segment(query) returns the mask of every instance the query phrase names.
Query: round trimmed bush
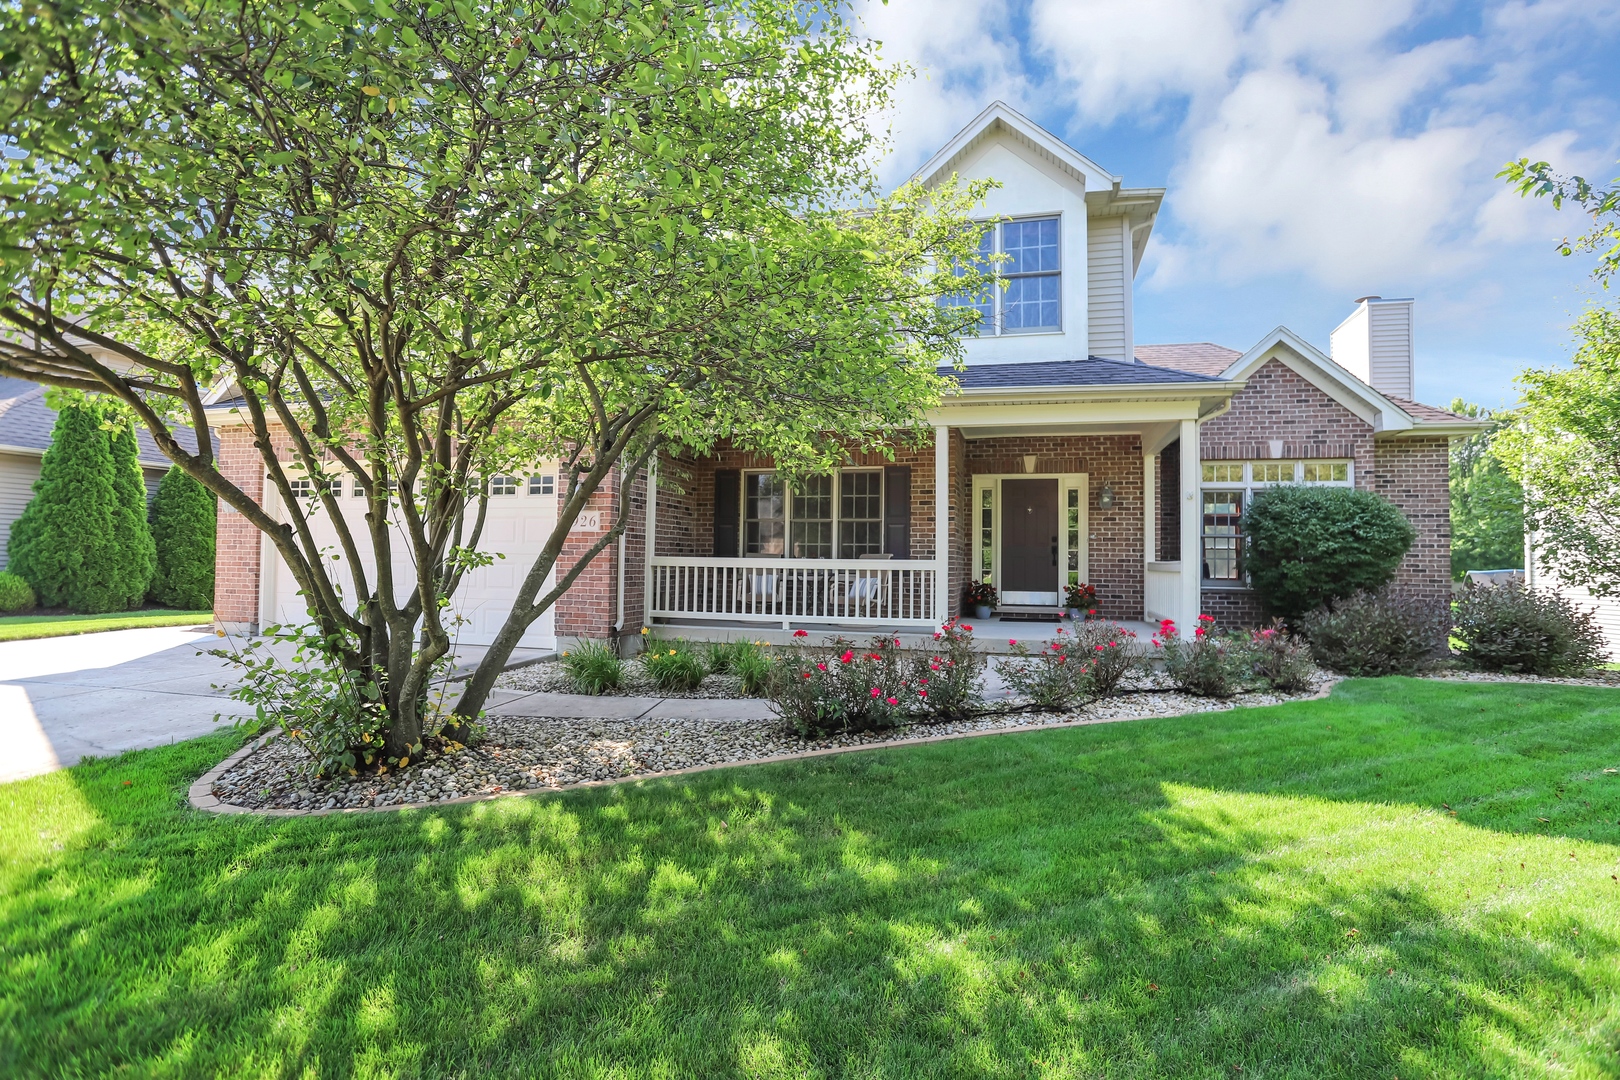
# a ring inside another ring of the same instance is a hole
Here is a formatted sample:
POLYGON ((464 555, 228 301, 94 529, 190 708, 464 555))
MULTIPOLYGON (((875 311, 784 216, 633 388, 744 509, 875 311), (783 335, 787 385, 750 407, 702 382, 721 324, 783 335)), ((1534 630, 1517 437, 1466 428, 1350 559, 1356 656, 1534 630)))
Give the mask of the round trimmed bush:
POLYGON ((25 579, 15 573, 7 572, 0 572, 0 613, 7 614, 25 612, 33 609, 37 602, 34 592, 25 579))
POLYGON ((1247 575, 1266 610, 1290 620, 1360 592, 1376 592, 1389 583, 1416 536, 1413 527, 1391 502, 1373 493, 1348 488, 1284 485, 1264 490, 1254 498, 1242 517, 1247 575))
POLYGON ((1590 611, 1582 611, 1559 594, 1513 583, 1495 586, 1475 586, 1466 590, 1455 606, 1455 634, 1461 643, 1460 656, 1471 666, 1482 670, 1541 675, 1575 674, 1598 665, 1606 655, 1604 638, 1590 611))

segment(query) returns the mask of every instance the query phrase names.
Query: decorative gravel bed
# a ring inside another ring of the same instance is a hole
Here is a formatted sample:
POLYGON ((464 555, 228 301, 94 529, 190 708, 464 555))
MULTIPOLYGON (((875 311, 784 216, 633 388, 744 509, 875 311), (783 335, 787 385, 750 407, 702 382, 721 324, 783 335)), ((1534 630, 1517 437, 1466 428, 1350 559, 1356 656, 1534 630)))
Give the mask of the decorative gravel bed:
MULTIPOLYGON (((602 696, 624 696, 705 699, 738 698, 743 696, 739 678, 729 674, 710 674, 705 677, 698 688, 687 691, 665 690, 658 687, 638 657, 624 661, 624 681, 620 688, 602 696)), ((495 686, 500 689, 562 693, 577 693, 568 673, 560 662, 553 660, 541 662, 504 672, 497 679, 495 686)))
POLYGON ((1509 674, 1464 670, 1440 670, 1423 673, 1427 678, 1474 682, 1571 685, 1579 686, 1620 687, 1620 671, 1594 669, 1581 676, 1567 677, 1555 677, 1509 674))
MULTIPOLYGON (((326 782, 309 780, 305 753, 279 734, 221 776, 212 791, 224 803, 255 809, 339 809, 429 802, 504 791, 547 788, 709 765, 799 754, 820 749, 890 743, 968 732, 1015 729, 1064 722, 1103 722, 1157 717, 1279 703, 1291 697, 1272 693, 1246 693, 1229 700, 1215 700, 1162 689, 1141 689, 1066 713, 1007 713, 954 723, 920 724, 888 731, 803 740, 784 723, 752 721, 567 719, 540 717, 491 717, 487 722, 488 736, 477 746, 426 760, 399 773, 326 782)), ((1323 677, 1318 693, 1334 681, 1323 677)))

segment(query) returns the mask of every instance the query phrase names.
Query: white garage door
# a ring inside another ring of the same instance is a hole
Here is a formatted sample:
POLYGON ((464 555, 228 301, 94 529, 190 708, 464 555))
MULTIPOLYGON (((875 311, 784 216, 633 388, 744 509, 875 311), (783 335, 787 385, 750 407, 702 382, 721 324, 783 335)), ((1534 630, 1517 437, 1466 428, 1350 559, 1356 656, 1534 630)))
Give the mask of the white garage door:
MULTIPOLYGON (((495 486, 491 496, 479 550, 496 557, 491 565, 469 572, 453 600, 452 615, 463 621, 445 626, 454 640, 471 645, 489 645, 505 620, 517 586, 542 549, 555 523, 557 504, 549 471, 513 479, 515 483, 495 486)), ((275 556, 268 593, 273 599, 275 622, 294 624, 308 621, 307 608, 295 579, 279 556, 275 556)), ((352 495, 346 481, 341 501, 353 536, 367 560, 372 548, 364 526, 364 499, 352 495)), ((519 645, 525 648, 549 649, 555 647, 553 612, 548 612, 532 624, 519 645)), ((408 545, 401 540, 393 545, 396 595, 403 595, 414 580, 408 545)), ((318 541, 330 556, 341 556, 335 530, 321 508, 309 524, 318 541)), ((349 598, 353 596, 352 582, 340 564, 336 575, 349 598)))

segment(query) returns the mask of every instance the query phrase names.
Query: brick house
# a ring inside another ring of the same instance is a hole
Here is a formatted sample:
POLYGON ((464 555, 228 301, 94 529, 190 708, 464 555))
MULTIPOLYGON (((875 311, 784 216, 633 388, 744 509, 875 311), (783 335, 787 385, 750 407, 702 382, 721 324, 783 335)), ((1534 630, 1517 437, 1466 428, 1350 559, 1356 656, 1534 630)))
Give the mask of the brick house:
MULTIPOLYGON (((1201 611, 1238 626, 1261 617, 1238 563, 1238 518, 1255 491, 1275 483, 1334 484, 1378 491, 1402 509, 1419 532, 1397 584, 1444 603, 1450 588, 1447 440, 1477 430, 1476 422, 1413 401, 1412 300, 1364 297, 1332 335, 1331 356, 1281 327, 1244 352, 1211 344, 1137 345, 1132 324, 1132 287, 1164 190, 1133 188, 1001 102, 976 118, 916 174, 926 184, 954 175, 999 179, 985 212, 999 221, 986 238, 1006 285, 979 303, 981 334, 965 342, 968 367, 924 427, 885 456, 852 455, 837 472, 788 489, 766 460, 724 448, 702 459, 666 457, 628 491, 611 481, 576 525, 562 560, 576 558, 630 500, 632 525, 524 640, 537 649, 584 637, 636 639, 643 625, 669 625, 688 637, 779 637, 797 629, 929 631, 956 610, 969 580, 998 588, 1002 617, 1053 616, 1068 584, 1091 583, 1102 615, 1129 623, 1169 617, 1187 629, 1201 611)), ((472 575, 455 603, 466 618, 462 641, 488 640, 504 616, 503 593, 550 533, 557 509, 556 479, 542 467, 529 476, 492 478, 487 545, 506 558, 472 575)), ((220 515, 217 619, 242 629, 299 616, 302 604, 272 549, 237 515, 220 515)), ((260 475, 251 443, 220 408, 221 465, 247 485, 260 475)))

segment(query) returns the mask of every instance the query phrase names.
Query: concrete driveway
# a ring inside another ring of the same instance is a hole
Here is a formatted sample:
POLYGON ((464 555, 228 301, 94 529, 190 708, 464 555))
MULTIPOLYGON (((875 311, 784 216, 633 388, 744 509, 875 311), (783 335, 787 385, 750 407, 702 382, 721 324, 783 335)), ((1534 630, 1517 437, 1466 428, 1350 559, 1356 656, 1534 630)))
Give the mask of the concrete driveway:
POLYGON ((215 714, 237 715, 246 710, 211 686, 231 683, 234 670, 222 660, 197 653, 222 641, 209 631, 169 626, 0 643, 0 783, 72 765, 86 755, 100 756, 192 738, 217 729, 215 714))

